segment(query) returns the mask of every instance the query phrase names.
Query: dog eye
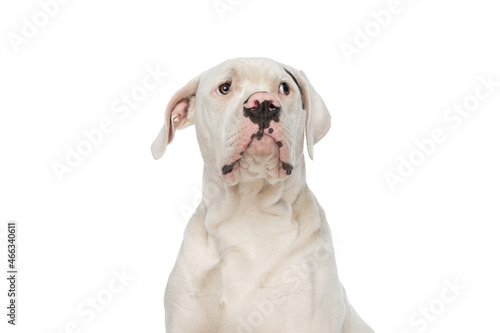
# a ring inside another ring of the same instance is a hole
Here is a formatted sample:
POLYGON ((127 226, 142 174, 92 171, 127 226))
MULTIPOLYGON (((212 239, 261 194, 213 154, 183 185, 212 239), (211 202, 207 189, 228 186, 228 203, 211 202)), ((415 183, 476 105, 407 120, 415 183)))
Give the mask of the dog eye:
POLYGON ((290 87, 285 83, 281 83, 280 88, 279 87, 280 93, 281 93, 285 95, 289 95, 290 93, 290 87))
POLYGON ((218 92, 223 95, 227 95, 231 90, 230 91, 231 84, 229 83, 224 83, 218 87, 218 92))

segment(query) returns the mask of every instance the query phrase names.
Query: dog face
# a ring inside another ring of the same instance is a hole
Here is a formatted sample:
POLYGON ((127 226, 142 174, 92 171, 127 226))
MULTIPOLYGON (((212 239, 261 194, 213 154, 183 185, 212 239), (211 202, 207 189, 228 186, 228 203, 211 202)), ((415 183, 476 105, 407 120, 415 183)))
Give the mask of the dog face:
POLYGON ((294 167, 302 155, 304 135, 307 139, 309 155, 313 158, 313 145, 325 135, 330 127, 330 116, 322 100, 302 72, 268 59, 258 58, 241 58, 227 61, 201 74, 192 80, 174 95, 167 106, 165 117, 165 124, 152 146, 153 157, 158 158, 162 156, 167 146, 174 138, 175 130, 184 128, 194 123, 200 148, 205 164, 209 170, 218 174, 229 184, 236 184, 243 178, 265 178, 271 183, 286 179, 293 171, 294 167))

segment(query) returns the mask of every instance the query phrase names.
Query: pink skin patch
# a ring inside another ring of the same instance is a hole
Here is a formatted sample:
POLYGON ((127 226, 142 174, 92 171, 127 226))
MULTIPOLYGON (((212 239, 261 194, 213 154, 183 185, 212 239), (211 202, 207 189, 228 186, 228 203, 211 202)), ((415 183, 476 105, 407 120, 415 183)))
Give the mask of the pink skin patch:
POLYGON ((249 99, 245 102, 244 107, 249 109, 258 108, 262 102, 267 100, 271 106, 272 105, 275 109, 281 107, 280 102, 272 94, 264 92, 259 92, 251 95, 249 99))
POLYGON ((247 147, 246 152, 250 152, 257 155, 263 155, 272 154, 277 144, 273 137, 268 134, 264 134, 262 138, 259 140, 254 138, 247 147))

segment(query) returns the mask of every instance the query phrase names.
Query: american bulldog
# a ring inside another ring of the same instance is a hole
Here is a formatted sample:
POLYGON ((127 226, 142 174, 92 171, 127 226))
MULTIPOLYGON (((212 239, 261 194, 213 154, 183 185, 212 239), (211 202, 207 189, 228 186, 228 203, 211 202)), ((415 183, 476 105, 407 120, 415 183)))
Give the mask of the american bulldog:
POLYGON ((160 158, 174 138, 175 131, 194 125, 204 163, 202 201, 186 227, 183 242, 165 291, 166 330, 170 333, 245 333, 249 332, 318 333, 367 333, 373 331, 360 317, 349 303, 337 273, 330 230, 324 212, 306 182, 303 148, 305 139, 309 157, 313 159, 313 147, 330 129, 330 115, 324 103, 303 72, 286 65, 264 58, 241 58, 226 61, 200 74, 173 95, 166 108, 164 125, 151 147, 155 159, 160 158))

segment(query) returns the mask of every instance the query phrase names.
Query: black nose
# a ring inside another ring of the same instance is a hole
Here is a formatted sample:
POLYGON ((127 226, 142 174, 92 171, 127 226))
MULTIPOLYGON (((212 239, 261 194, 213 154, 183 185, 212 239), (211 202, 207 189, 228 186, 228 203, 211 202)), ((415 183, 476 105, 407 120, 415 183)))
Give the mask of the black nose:
MULTIPOLYGON (((279 122, 279 118, 281 113, 281 106, 273 100, 263 100, 255 103, 253 107, 249 108, 244 106, 243 109, 243 115, 251 120, 255 124, 259 125, 259 131, 255 135, 259 140, 262 138, 264 129, 269 128, 271 121, 279 122)), ((245 103, 246 106, 249 103, 245 103)))

